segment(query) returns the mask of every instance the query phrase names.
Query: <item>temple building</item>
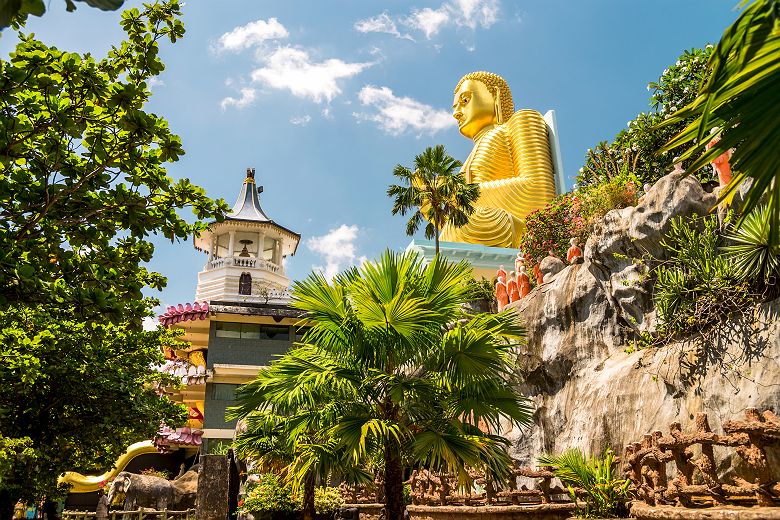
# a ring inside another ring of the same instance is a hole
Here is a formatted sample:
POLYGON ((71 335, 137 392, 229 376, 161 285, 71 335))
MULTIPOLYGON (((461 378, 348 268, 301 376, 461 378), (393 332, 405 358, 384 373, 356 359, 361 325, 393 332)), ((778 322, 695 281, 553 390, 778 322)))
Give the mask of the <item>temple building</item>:
POLYGON ((158 388, 159 392, 188 407, 189 421, 184 427, 172 428, 162 424, 154 439, 137 442, 129 447, 110 470, 100 475, 85 475, 67 471, 59 481, 70 486, 66 508, 94 510, 102 486, 120 471, 138 472, 147 468, 163 470, 174 476, 191 467, 198 453, 211 453, 232 442, 236 423, 225 419, 226 409, 235 403, 235 388, 254 379, 261 367, 269 365, 274 356, 285 353, 304 332, 297 326, 301 313, 289 307, 288 279, 285 273, 285 259, 294 255, 300 241, 300 235, 273 221, 262 209, 259 196, 264 189, 255 182, 255 169, 248 169, 235 204, 222 222, 210 222, 209 228, 194 239, 194 247, 206 256, 205 265, 199 274, 194 303, 184 303, 169 307, 158 319, 164 327, 183 330, 182 343, 165 350, 165 364, 159 369, 180 378, 182 385, 178 388, 158 388))
POLYGON ((301 236, 274 221, 262 209, 259 197, 264 188, 256 184, 254 168, 248 170, 231 212, 220 222, 212 222, 208 229, 194 239, 194 248, 206 255, 205 265, 199 274, 194 303, 169 307, 159 320, 165 326, 184 330, 182 340, 190 344, 186 349, 166 352, 166 370, 181 376, 185 387, 172 393, 171 398, 188 406, 191 420, 187 427, 160 433, 156 444, 178 444, 183 434, 192 437, 190 441, 203 445, 202 453, 212 451, 222 442, 231 442, 236 424, 225 419, 226 408, 234 404, 235 389, 254 378, 260 368, 269 364, 274 357, 287 351, 302 333, 295 327, 301 313, 289 307, 288 279, 285 273, 285 258, 295 255, 301 236))

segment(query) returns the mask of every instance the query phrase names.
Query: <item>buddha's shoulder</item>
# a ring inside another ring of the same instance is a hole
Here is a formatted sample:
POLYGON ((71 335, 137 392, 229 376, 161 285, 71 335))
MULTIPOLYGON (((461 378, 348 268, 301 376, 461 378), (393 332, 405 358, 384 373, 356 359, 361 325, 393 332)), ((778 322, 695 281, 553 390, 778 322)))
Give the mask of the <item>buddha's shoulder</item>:
POLYGON ((544 118, 538 111, 531 109, 521 109, 514 113, 507 123, 503 126, 513 127, 518 125, 531 123, 538 124, 545 124, 544 118))

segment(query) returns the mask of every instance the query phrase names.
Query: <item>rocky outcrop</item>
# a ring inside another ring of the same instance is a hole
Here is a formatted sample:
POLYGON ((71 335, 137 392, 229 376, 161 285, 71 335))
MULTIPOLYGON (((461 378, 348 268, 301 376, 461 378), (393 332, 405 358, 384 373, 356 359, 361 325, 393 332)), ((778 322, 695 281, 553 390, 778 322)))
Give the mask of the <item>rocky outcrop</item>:
POLYGON ((713 431, 720 431, 721 422, 737 417, 747 407, 780 411, 780 300, 766 303, 729 322, 712 334, 709 343, 694 340, 631 352, 639 332, 655 330, 656 318, 652 303, 652 277, 648 272, 648 257, 663 259, 661 240, 675 218, 707 214, 717 199, 694 178, 670 174, 655 183, 637 206, 611 211, 586 244, 583 263, 567 266, 526 297, 510 305, 519 315, 528 329, 527 344, 519 352, 524 392, 535 401, 534 425, 530 429, 510 431, 513 456, 532 466, 542 452, 559 452, 575 446, 589 453, 599 453, 609 446, 618 454, 626 443, 640 440, 643 434, 655 430, 668 430, 669 423, 680 420, 684 427, 692 421, 696 412, 708 412, 713 431))

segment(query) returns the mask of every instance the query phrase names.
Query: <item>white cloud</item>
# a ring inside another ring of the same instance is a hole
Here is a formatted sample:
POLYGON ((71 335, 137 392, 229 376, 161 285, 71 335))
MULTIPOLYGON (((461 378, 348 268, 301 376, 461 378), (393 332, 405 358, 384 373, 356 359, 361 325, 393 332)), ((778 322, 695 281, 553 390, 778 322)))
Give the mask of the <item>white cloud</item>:
POLYGON ((221 108, 224 110, 231 106, 241 109, 250 105, 256 100, 256 90, 252 88, 240 88, 240 94, 241 94, 239 98, 229 96, 224 98, 220 103, 221 108))
POLYGON ((454 120, 448 111, 434 108, 409 97, 398 97, 387 87, 378 87, 366 84, 359 93, 358 97, 362 105, 373 108, 375 112, 369 113, 352 113, 359 120, 373 121, 385 132, 392 135, 398 135, 411 130, 420 133, 435 133, 443 129, 452 127, 454 120))
POLYGON ((242 26, 239 26, 228 32, 223 34, 212 47, 217 52, 225 51, 236 52, 252 47, 260 45, 266 41, 277 39, 286 38, 289 34, 286 28, 275 18, 269 18, 267 21, 260 19, 242 26))
POLYGON ((294 125, 305 126, 311 121, 311 116, 307 114, 308 115, 298 116, 294 116, 290 118, 290 123, 294 125))
POLYGON ((288 90, 297 97, 306 98, 319 103, 325 101, 329 102, 336 96, 342 92, 338 80, 348 78, 356 75, 373 64, 371 63, 351 63, 333 58, 318 62, 314 61, 307 50, 287 46, 278 48, 266 55, 258 55, 265 65, 254 70, 251 75, 252 80, 272 88, 282 90, 288 90))
POLYGON ((147 80, 146 81, 147 85, 150 90, 154 90, 156 86, 157 87, 161 87, 165 86, 165 82, 158 77, 156 76, 152 76, 147 80))
POLYGON ((427 39, 430 39, 438 33, 440 29, 450 21, 450 14, 445 5, 437 9, 425 8, 421 10, 416 10, 412 11, 411 15, 403 20, 404 24, 414 29, 422 31, 425 35, 427 39))
POLYGON ((500 6, 500 0, 447 0, 437 8, 427 7, 420 9, 414 9, 407 15, 393 18, 387 12, 355 22, 354 28, 360 32, 379 32, 391 34, 397 37, 406 37, 413 40, 408 34, 402 34, 398 28, 399 24, 416 31, 422 32, 427 39, 431 39, 446 27, 466 27, 474 31, 479 27, 487 29, 493 25, 499 20, 500 6))
POLYGON ((354 25, 355 30, 362 33, 366 33, 373 32, 390 34, 398 38, 405 38, 413 41, 413 38, 408 34, 401 34, 395 22, 386 11, 376 16, 357 21, 354 25))
POLYGON ((488 28, 497 22, 500 9, 499 0, 455 0, 453 3, 449 4, 449 8, 455 11, 456 16, 454 19, 457 24, 475 29, 478 25, 484 28, 488 28))
POLYGON ((306 245, 309 250, 322 256, 325 262, 326 266, 313 266, 314 270, 321 270, 326 278, 331 279, 342 270, 357 263, 365 262, 365 256, 357 257, 355 243, 359 230, 358 226, 342 224, 339 228, 331 229, 326 235, 311 237, 306 241, 306 245))

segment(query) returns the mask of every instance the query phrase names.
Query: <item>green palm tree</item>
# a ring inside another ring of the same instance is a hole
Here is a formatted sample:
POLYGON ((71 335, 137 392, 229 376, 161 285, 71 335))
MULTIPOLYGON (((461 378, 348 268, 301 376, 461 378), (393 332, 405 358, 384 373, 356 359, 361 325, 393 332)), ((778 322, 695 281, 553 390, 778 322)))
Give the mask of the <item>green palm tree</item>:
POLYGON ((519 426, 530 422, 530 403, 510 386, 514 367, 509 354, 524 333, 512 314, 477 315, 466 321, 461 306, 469 299, 471 270, 467 264, 452 264, 437 257, 427 266, 413 253, 396 254, 387 250, 380 259, 349 270, 336 277, 332 284, 318 272, 293 285, 293 306, 304 311, 310 328, 301 344, 273 363, 257 380, 239 389, 240 412, 247 414, 266 403, 282 403, 292 409, 303 402, 308 410, 320 409, 330 415, 327 436, 357 464, 378 449, 383 454, 386 519, 403 519, 403 454, 411 454, 411 459, 428 467, 457 473, 464 484, 469 481, 467 467, 482 470, 498 479, 507 476, 510 460, 505 450, 508 442, 497 434, 501 418, 519 426))
POLYGON ((387 195, 394 198, 392 213, 404 216, 411 211, 415 211, 407 223, 406 232, 409 237, 415 234, 423 220, 428 220, 425 230, 425 238, 435 240, 435 253, 439 254, 439 234, 447 223, 456 227, 463 227, 474 210, 473 205, 479 197, 479 185, 467 183, 465 177, 460 171, 461 163, 448 155, 443 144, 428 148, 422 153, 415 157, 413 170, 399 164, 393 169, 393 175, 402 181, 402 185, 391 184, 387 191, 387 195))
POLYGON ((777 99, 780 88, 780 0, 757 0, 751 4, 725 32, 713 52, 708 65, 709 75, 694 102, 678 111, 666 120, 662 126, 673 124, 691 117, 696 119, 664 147, 666 151, 687 143, 694 142, 681 158, 688 159, 705 152, 689 166, 689 171, 696 171, 730 149, 736 148, 729 162, 735 172, 733 180, 720 196, 724 199, 749 177, 754 181, 747 194, 742 214, 736 225, 740 226, 766 195, 769 208, 769 245, 780 246, 780 134, 780 104, 777 99), (723 133, 720 141, 707 151, 709 132, 716 127, 723 133))

